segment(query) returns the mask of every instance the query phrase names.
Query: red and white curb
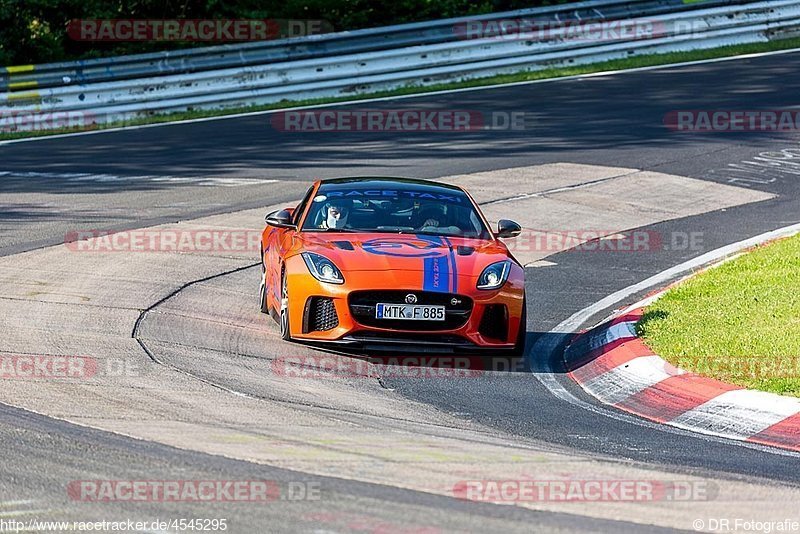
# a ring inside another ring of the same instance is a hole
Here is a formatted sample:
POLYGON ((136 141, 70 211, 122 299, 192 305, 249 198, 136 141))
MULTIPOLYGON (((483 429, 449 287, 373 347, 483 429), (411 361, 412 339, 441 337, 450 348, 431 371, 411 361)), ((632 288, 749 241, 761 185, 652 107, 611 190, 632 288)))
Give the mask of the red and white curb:
POLYGON ((588 393, 604 403, 650 420, 687 430, 743 441, 800 451, 800 399, 746 389, 682 370, 675 367, 652 352, 636 335, 635 326, 644 313, 644 308, 638 307, 575 337, 565 353, 568 374, 588 393))

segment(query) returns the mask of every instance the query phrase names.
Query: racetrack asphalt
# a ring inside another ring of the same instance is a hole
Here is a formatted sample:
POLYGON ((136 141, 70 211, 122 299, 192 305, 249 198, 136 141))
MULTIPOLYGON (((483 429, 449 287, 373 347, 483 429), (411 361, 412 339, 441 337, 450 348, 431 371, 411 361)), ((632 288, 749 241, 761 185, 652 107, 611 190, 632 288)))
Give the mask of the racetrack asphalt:
MULTIPOLYGON (((134 227, 268 205, 298 198, 311 178, 348 175, 401 175, 427 178, 543 163, 568 162, 636 168, 743 186, 778 195, 773 199, 657 223, 643 229, 662 235, 697 233, 702 246, 691 249, 670 248, 645 254, 563 251, 546 257, 553 265, 527 269, 529 347, 562 320, 607 295, 709 250, 800 220, 797 161, 781 150, 797 149, 798 133, 775 135, 752 133, 687 134, 668 131, 663 125, 664 114, 677 109, 775 109, 795 105, 800 83, 800 54, 795 53, 725 62, 501 88, 352 106, 361 109, 464 109, 529 113, 525 131, 394 133, 280 133, 271 128, 266 115, 0 145, 3 202, 0 214, 2 255, 60 242, 66 232, 77 227, 108 228, 134 227), (777 154, 766 171, 742 173, 733 167, 770 152, 777 154), (209 179, 281 180, 280 184, 204 184, 209 179), (158 182, 139 178, 155 175, 177 178, 158 182)), ((386 386, 403 396, 498 431, 574 449, 584 453, 649 464, 680 473, 792 485, 800 483, 800 458, 665 430, 653 425, 606 417, 557 400, 534 376, 522 373, 493 373, 480 380, 423 380, 385 379, 386 386)), ((84 455, 86 440, 111 440, 142 462, 162 462, 164 469, 190 462, 199 478, 209 471, 233 469, 225 459, 112 437, 4 407, 0 432, 15 434, 13 458, 65 465, 42 448, 42 432, 66 435, 57 449, 75 450, 81 469, 54 475, 59 481, 86 471, 117 472, 127 464, 118 454, 100 462, 101 454, 84 455)), ((64 494, 49 494, 46 480, 28 481, 14 462, 4 462, 2 479, 24 481, 5 487, 4 499, 18 495, 22 486, 54 503, 64 494)), ((387 502, 405 502, 389 488, 363 488, 359 482, 343 481, 344 493, 379 501, 355 503, 354 508, 393 508, 387 502)), ((532 521, 547 527, 585 530, 583 519, 555 514, 532 521)), ((416 493, 409 504, 454 511, 464 503, 416 493)), ((558 381, 576 397, 593 403, 579 388, 560 376, 558 381)), ((486 511, 485 527, 504 522, 503 512, 486 511)), ((276 522, 277 527, 291 524, 291 512, 276 522)), ((395 509, 397 522, 413 512, 395 509)))
POLYGON ((580 531, 585 532, 666 532, 670 530, 640 524, 591 518, 575 514, 533 511, 516 507, 477 503, 394 487, 319 476, 188 451, 68 424, 4 405, 0 411, 0 432, 4 445, 3 477, 0 481, 0 507, 3 517, 26 521, 36 517, 68 522, 125 521, 129 519, 150 524, 155 520, 169 521, 182 518, 225 518, 230 532, 350 531, 362 526, 387 532, 433 532, 501 529, 505 532, 529 532, 532 524, 544 532, 580 531), (93 480, 95 474, 113 473, 117 480, 150 480, 153 473, 168 473, 182 480, 270 481, 276 483, 283 497, 275 501, 248 503, 200 502, 175 504, 167 502, 116 502, 111 514, 108 503, 75 500, 64 490, 71 481, 93 480), (316 494, 315 500, 305 500, 303 491, 316 494))

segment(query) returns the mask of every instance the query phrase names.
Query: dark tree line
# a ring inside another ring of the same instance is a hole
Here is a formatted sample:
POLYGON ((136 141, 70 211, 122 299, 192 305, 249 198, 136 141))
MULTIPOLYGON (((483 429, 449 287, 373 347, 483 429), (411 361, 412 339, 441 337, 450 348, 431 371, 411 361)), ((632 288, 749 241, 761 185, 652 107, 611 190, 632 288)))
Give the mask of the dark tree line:
POLYGON ((0 0, 0 65, 15 65, 50 62, 207 45, 212 43, 162 42, 87 42, 70 38, 67 29, 71 20, 82 19, 307 19, 328 21, 336 31, 477 14, 567 2, 566 0, 251 0, 0 0))

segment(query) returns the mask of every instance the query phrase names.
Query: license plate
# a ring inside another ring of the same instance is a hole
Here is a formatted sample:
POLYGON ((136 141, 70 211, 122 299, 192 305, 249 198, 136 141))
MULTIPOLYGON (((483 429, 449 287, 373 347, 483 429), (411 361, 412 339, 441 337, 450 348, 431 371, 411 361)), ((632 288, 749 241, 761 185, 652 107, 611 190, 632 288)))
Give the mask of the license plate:
POLYGON ((376 319, 410 320, 445 321, 445 306, 425 305, 415 305, 393 304, 379 303, 376 307, 376 319))

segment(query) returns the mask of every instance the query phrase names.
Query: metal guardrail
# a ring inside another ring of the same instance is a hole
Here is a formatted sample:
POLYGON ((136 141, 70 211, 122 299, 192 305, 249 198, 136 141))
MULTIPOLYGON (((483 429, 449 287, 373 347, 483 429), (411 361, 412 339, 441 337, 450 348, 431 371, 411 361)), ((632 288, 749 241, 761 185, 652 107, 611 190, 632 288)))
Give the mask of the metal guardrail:
MULTIPOLYGON (((688 9, 683 0, 646 0, 635 2, 620 0, 592 0, 582 2, 469 17, 464 17, 320 35, 301 38, 185 49, 174 51, 85 60, 73 62, 11 67, 0 70, 0 90, 13 91, 60 86, 195 72, 360 53, 453 41, 457 36, 453 29, 468 22, 487 22, 523 18, 554 22, 598 20, 616 20, 637 17, 658 15, 688 9)), ((737 0, 702 0, 701 2, 688 4, 690 8, 709 7, 736 4, 737 0)))
POLYGON ((595 0, 589 2, 495 14, 242 45, 228 45, 61 64, 34 66, 25 79, 15 74, 9 83, 23 89, 37 85, 35 90, 10 91, 0 94, 0 105, 15 113, 58 112, 83 112, 91 116, 86 120, 99 123, 125 120, 146 114, 194 109, 214 109, 266 104, 279 101, 350 95, 411 85, 423 85, 513 72, 583 64, 646 54, 705 48, 800 35, 800 0, 757 2, 708 1, 686 5, 675 0, 661 0, 633 3, 616 0, 595 0), (480 39, 466 39, 455 30, 469 22, 507 21, 514 19, 569 22, 582 21, 646 20, 657 25, 655 36, 607 41, 570 39, 569 25, 549 30, 544 39, 522 39, 517 35, 503 35, 502 24, 480 39))

